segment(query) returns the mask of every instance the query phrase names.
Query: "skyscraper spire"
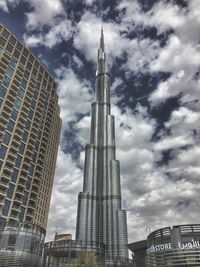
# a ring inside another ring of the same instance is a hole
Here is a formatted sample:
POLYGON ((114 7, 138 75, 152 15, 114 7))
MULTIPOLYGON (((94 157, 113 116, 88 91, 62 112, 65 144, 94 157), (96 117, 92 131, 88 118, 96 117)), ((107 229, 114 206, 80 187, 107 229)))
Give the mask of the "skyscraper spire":
POLYGON ((83 187, 83 192, 79 192, 79 198, 76 233, 76 239, 91 242, 105 243, 106 248, 106 258, 109 266, 113 266, 115 257, 128 258, 127 241, 127 231, 126 212, 121 207, 120 163, 116 160, 115 149, 115 136, 114 117, 110 113, 110 76, 106 71, 106 56, 104 42, 103 27, 101 30, 100 45, 98 50, 96 82, 95 84, 96 98, 92 105, 90 143, 86 145, 85 154, 84 180, 83 187))
POLYGON ((96 75, 103 73, 106 71, 106 55, 105 51, 104 38, 103 30, 103 26, 102 24, 101 31, 100 43, 98 51, 97 66, 97 71, 96 75))

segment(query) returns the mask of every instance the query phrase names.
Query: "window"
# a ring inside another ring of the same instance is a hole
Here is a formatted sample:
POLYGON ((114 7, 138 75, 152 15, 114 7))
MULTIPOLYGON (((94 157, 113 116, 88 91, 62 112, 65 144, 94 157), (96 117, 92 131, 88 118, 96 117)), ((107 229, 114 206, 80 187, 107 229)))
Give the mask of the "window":
POLYGON ((16 49, 13 55, 16 59, 18 59, 20 55, 20 54, 16 49))
POLYGON ((23 46, 19 41, 17 44, 17 48, 20 52, 21 51, 23 46))
POLYGON ((29 179, 26 181, 26 188, 29 189, 30 188, 32 179, 31 178, 27 178, 29 179))
POLYGON ((8 145, 10 141, 11 135, 10 133, 6 132, 3 139, 3 143, 7 145, 8 145))
POLYGON ((7 216, 9 211, 10 205, 10 201, 9 201, 5 199, 4 201, 4 205, 2 211, 2 215, 7 216))
POLYGON ((24 78, 21 83, 22 88, 25 88, 27 84, 27 82, 24 78))
POLYGON ((38 93, 35 89, 34 94, 34 98, 37 99, 38 95, 38 93))
POLYGON ((10 66, 7 71, 7 75, 11 78, 13 74, 14 71, 10 66))
POLYGON ((11 65, 14 69, 16 67, 17 63, 17 62, 13 57, 10 62, 10 67, 11 65))
POLYGON ((24 74, 24 77, 27 81, 29 78, 30 73, 26 70, 24 74))
POLYGON ((18 115, 18 111, 15 109, 13 109, 11 116, 12 119, 15 120, 16 120, 18 115))
POLYGON ((21 100, 20 100, 17 98, 15 102, 15 105, 16 109, 20 109, 21 104, 21 100))
POLYGON ((29 133, 25 131, 24 133, 23 131, 22 139, 25 143, 27 140, 28 134, 29 133))
POLYGON ((23 55, 20 60, 20 63, 23 65, 25 65, 26 61, 26 59, 23 55))
POLYGON ((37 102, 33 99, 31 103, 31 107, 34 109, 35 109, 36 103, 37 102))
POLYGON ((11 54, 14 48, 10 43, 8 43, 6 49, 10 54, 11 54))
POLYGON ((25 206, 27 204, 28 194, 25 190, 23 197, 22 196, 22 201, 25 206))
POLYGON ((0 160, 0 169, 2 167, 3 163, 4 162, 0 160))
POLYGON ((24 95, 24 91, 21 87, 18 92, 18 96, 22 99, 24 95))
POLYGON ((6 88, 9 86, 10 80, 7 76, 5 76, 2 83, 6 88))
POLYGON ((13 45, 15 45, 16 41, 16 40, 12 35, 9 42, 13 45))
POLYGON ((18 175, 18 171, 19 170, 15 169, 13 171, 12 177, 12 181, 15 182, 16 182, 18 175))
POLYGON ((37 155, 34 151, 34 155, 33 153, 32 158, 33 162, 36 162, 36 159, 37 155))
POLYGON ((19 147, 19 151, 22 155, 23 154, 25 146, 24 142, 23 144, 22 142, 19 147))
POLYGON ((33 112, 34 111, 30 110, 28 116, 31 121, 33 117, 33 112))
POLYGON ((22 157, 19 155, 17 155, 16 162, 15 161, 16 167, 20 168, 21 162, 22 161, 22 157))
POLYGON ((9 36, 9 32, 5 29, 4 28, 2 35, 4 37, 7 39, 9 36))
POLYGON ((25 47, 24 49, 23 54, 27 59, 28 53, 28 51, 25 47))
POLYGON ((13 132, 14 124, 15 123, 11 120, 10 119, 7 127, 7 129, 9 132, 13 132))
POLYGON ((12 184, 10 184, 8 189, 7 192, 7 196, 8 198, 12 198, 13 193, 15 186, 12 184))
POLYGON ((31 125, 31 123, 28 119, 25 126, 27 130, 29 130, 31 125))
POLYGON ((0 88, 0 97, 4 98, 4 97, 6 93, 6 89, 2 86, 0 88))
POLYGON ((32 64, 34 60, 34 58, 30 53, 29 58, 29 60, 32 64))
POLYGON ((32 75, 36 77, 37 73, 37 70, 34 68, 33 67, 32 75))
POLYGON ((7 147, 3 145, 1 145, 0 150, 0 158, 3 159, 4 159, 5 155, 7 151, 7 147))
POLYGON ((29 169, 29 175, 32 176, 33 174, 34 169, 34 165, 32 163, 29 169))
POLYGON ((23 222, 23 220, 25 212, 25 208, 21 207, 21 210, 19 214, 19 221, 22 222, 23 222))

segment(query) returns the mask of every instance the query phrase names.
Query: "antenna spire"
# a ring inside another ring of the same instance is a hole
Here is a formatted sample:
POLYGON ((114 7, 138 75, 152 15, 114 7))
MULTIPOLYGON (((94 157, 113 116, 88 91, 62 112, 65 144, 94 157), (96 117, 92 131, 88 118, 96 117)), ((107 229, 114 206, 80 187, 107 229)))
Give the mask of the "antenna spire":
POLYGON ((102 22, 101 28, 101 32, 100 43, 100 47, 102 50, 103 52, 105 48, 104 45, 104 39, 103 28, 103 24, 102 22))

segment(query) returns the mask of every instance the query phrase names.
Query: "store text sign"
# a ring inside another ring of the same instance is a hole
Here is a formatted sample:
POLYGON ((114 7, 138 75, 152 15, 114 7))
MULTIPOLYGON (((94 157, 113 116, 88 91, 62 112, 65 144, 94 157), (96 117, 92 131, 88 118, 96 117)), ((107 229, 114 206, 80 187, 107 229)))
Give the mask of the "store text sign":
POLYGON ((183 243, 178 242, 178 247, 176 248, 172 246, 172 243, 168 243, 157 245, 152 245, 149 249, 148 247, 147 252, 148 254, 156 252, 168 250, 173 249, 188 249, 198 247, 200 247, 200 242, 198 241, 192 241, 190 242, 181 242, 183 243))

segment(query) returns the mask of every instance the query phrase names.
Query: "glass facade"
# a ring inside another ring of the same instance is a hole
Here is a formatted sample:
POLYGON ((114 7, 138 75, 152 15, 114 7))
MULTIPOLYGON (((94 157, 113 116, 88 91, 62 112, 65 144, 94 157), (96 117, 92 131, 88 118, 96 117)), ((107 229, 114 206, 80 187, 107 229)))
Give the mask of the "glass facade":
POLYGON ((38 267, 42 266, 42 254, 44 241, 45 233, 44 229, 35 225, 29 224, 20 224, 14 227, 4 223, 3 222, 2 226, 0 222, 0 267, 38 267))
POLYGON ((200 224, 195 224, 193 225, 179 225, 165 228, 157 230, 153 232, 148 236, 147 241, 147 246, 146 267, 164 267, 171 266, 175 267, 182 266, 186 267, 195 266, 200 266, 200 224))

